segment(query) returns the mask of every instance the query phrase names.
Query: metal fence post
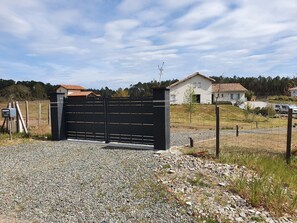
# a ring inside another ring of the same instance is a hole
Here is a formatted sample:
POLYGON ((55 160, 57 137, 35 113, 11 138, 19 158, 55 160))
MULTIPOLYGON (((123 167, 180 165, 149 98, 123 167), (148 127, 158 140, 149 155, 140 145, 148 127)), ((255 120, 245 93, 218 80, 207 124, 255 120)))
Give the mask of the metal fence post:
POLYGON ((66 128, 65 124, 66 120, 65 118, 64 93, 54 93, 50 95, 51 113, 51 125, 52 139, 55 140, 62 140, 66 139, 66 128))
POLYGON ((170 110, 169 93, 169 89, 163 88, 154 88, 153 91, 153 100, 154 122, 154 149, 159 150, 165 150, 170 148, 170 110))
POLYGON ((288 113, 288 117, 287 132, 287 141, 286 156, 286 160, 287 164, 290 164, 291 160, 291 146, 292 130, 292 109, 289 109, 288 113))
POLYGON ((104 110, 104 118, 105 116, 104 120, 105 119, 104 123, 105 139, 105 143, 109 143, 109 139, 108 124, 108 100, 109 100, 108 96, 104 95, 106 96, 103 96, 104 110))
POLYGON ((220 111, 219 107, 216 107, 216 158, 219 159, 220 155, 220 111))

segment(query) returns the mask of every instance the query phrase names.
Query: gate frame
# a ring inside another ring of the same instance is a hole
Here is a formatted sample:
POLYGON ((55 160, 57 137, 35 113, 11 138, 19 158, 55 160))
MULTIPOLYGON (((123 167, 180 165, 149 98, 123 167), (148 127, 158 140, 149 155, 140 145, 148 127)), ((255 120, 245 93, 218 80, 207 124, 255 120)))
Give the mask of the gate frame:
MULTIPOLYGON (((153 88, 153 104, 154 122, 153 126, 154 132, 153 131, 154 139, 154 150, 166 150, 170 148, 170 112, 169 89, 165 88, 153 88)), ((67 139, 66 128, 65 105, 65 93, 53 93, 50 95, 51 113, 51 124, 52 140, 58 141, 67 139)), ((106 107, 108 102, 108 97, 104 97, 104 107, 106 107)), ((105 144, 110 142, 106 135, 105 144)), ((106 127, 105 134, 108 135, 108 130, 106 127)), ((108 112, 105 112, 105 117, 108 117, 108 112)))

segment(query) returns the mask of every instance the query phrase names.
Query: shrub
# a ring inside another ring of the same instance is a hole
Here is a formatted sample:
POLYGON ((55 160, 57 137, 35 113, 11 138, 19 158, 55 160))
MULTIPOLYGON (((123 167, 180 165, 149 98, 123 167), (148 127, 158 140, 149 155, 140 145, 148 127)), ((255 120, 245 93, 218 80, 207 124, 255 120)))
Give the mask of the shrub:
POLYGON ((260 114, 264 116, 269 117, 275 116, 276 113, 272 106, 268 106, 263 108, 262 108, 256 112, 258 113, 256 114, 260 114))

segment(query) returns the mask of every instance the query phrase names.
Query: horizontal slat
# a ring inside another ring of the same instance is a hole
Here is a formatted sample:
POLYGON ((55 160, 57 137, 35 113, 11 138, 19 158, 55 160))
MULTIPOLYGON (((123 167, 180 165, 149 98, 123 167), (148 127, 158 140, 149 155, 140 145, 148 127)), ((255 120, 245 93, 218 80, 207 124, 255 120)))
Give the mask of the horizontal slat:
POLYGON ((103 122, 105 121, 105 117, 103 113, 101 114, 78 114, 70 113, 66 113, 66 117, 67 121, 77 121, 94 122, 103 122))
POLYGON ((96 105, 97 106, 91 105, 78 105, 80 106, 76 105, 71 106, 73 105, 69 106, 66 106, 66 112, 104 112, 104 106, 96 105))
POLYGON ((79 97, 68 97, 65 101, 66 104, 81 103, 103 103, 103 98, 101 97, 93 97, 89 98, 79 97))
POLYGON ((135 125, 127 124, 129 125, 115 124, 109 123, 108 126, 108 132, 111 134, 124 134, 139 135, 143 135, 152 136, 154 135, 153 130, 154 130, 153 125, 135 125))
POLYGON ((153 107, 151 106, 108 106, 107 111, 109 112, 126 113, 153 113, 153 107))
POLYGON ((108 115, 108 121, 110 122, 127 123, 140 123, 149 124, 153 124, 154 120, 154 118, 153 114, 118 114, 114 114, 114 113, 108 115))
POLYGON ((66 126, 67 131, 74 131, 89 132, 104 133, 105 131, 105 129, 104 124, 94 123, 73 123, 67 122, 67 128, 66 126))

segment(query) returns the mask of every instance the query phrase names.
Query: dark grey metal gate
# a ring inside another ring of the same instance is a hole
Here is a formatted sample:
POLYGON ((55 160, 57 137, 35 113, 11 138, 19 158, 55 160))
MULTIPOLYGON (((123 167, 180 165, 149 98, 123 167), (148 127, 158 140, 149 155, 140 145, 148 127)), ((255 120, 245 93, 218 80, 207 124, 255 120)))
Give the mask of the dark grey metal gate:
POLYGON ((72 97, 64 98, 63 94, 56 93, 51 96, 52 120, 52 136, 54 140, 69 139, 92 140, 99 141, 139 144, 154 145, 154 149, 168 149, 170 145, 169 106, 169 90, 163 88, 161 89, 154 89, 153 93, 153 97, 137 98, 130 98, 92 97, 88 98, 84 97, 72 97))

